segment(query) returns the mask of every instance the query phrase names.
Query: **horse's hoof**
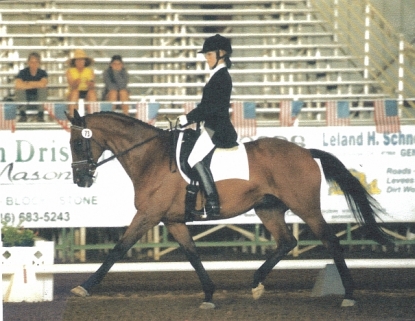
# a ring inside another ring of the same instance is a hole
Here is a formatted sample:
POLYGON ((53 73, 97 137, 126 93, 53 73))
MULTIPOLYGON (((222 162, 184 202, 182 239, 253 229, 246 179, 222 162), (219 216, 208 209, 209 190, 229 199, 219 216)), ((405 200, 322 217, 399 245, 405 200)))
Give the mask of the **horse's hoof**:
POLYGON ((264 285, 261 283, 259 283, 257 287, 252 289, 252 293, 254 300, 256 300, 260 298, 264 292, 265 291, 264 289, 264 285))
POLYGON ((74 288, 73 288, 70 292, 75 295, 81 297, 86 297, 90 295, 86 289, 85 290, 82 286, 78 286, 74 288))
POLYGON ((203 302, 200 306, 200 307, 198 308, 207 310, 210 309, 215 309, 215 305, 213 303, 209 302, 203 302))
POLYGON ((351 307, 355 305, 356 303, 356 301, 351 299, 344 299, 342 302, 341 307, 351 307))

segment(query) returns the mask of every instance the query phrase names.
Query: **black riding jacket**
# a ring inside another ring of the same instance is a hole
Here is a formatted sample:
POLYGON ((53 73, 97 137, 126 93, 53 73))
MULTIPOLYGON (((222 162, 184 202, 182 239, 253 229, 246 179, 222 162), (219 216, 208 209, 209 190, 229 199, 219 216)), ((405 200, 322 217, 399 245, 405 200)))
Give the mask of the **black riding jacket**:
POLYGON ((229 148, 237 146, 237 134, 230 120, 229 110, 230 104, 230 99, 232 88, 232 80, 227 68, 225 67, 215 72, 204 88, 201 101, 197 106, 197 107, 187 114, 187 119, 189 123, 204 121, 204 126, 214 131, 212 138, 212 142, 219 148, 229 148))

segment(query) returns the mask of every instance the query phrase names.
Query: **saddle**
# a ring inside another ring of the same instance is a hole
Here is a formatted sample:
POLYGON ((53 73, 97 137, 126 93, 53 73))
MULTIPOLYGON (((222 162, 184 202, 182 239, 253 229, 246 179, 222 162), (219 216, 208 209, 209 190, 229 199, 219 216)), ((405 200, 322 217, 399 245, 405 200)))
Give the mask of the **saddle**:
MULTIPOLYGON (((173 143, 171 146, 175 149, 171 154, 175 159, 183 178, 189 183, 186 188, 185 211, 185 221, 191 221, 195 220, 190 212, 196 208, 196 197, 199 191, 198 174, 189 167, 187 160, 200 133, 200 131, 188 128, 184 130, 173 130, 173 143)), ((239 144, 239 146, 227 149, 218 148, 214 148, 202 161, 210 168, 215 181, 230 179, 236 179, 249 180, 249 169, 248 160, 244 144, 239 144)))

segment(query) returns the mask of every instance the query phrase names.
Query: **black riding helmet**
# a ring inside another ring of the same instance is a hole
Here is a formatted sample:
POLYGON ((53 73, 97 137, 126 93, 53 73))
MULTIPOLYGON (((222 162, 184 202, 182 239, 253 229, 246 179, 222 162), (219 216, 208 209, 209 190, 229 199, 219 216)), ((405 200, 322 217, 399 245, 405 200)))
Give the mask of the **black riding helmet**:
POLYGON ((232 49, 230 40, 218 34, 215 34, 217 35, 207 38, 204 43, 202 50, 197 53, 204 53, 212 51, 223 50, 230 54, 232 53, 232 49))
MULTIPOLYGON (((215 34, 217 35, 207 38, 204 43, 202 50, 198 51, 198 53, 205 53, 213 51, 216 51, 217 63, 220 59, 225 58, 225 62, 228 68, 232 67, 231 66, 231 62, 229 58, 232 52, 232 49, 230 40, 218 34, 215 34), (223 50, 227 53, 223 56, 220 56, 219 50, 223 50)), ((215 68, 217 64, 218 63, 213 67, 215 68)))

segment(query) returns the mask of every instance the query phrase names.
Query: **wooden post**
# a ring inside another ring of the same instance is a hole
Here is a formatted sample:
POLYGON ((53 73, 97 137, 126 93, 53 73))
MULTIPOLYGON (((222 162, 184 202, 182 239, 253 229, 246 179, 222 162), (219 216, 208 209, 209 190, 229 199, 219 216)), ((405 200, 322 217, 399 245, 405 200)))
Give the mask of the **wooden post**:
MULTIPOLYGON (((152 229, 154 230, 154 234, 153 239, 154 243, 160 243, 160 236, 159 225, 157 225, 152 229)), ((159 261, 160 259, 160 247, 154 247, 154 260, 159 261)))
MULTIPOLYGON (((299 223, 293 223, 293 234, 295 238, 299 241, 299 223)), ((297 243, 297 245, 292 251, 293 258, 294 257, 298 257, 299 255, 299 246, 297 243)))
MULTIPOLYGON (((86 244, 86 229, 85 227, 81 227, 80 229, 79 236, 79 243, 81 246, 85 246, 86 244)), ((85 249, 81 249, 80 252, 80 257, 79 255, 80 262, 86 262, 86 251, 85 249)))

